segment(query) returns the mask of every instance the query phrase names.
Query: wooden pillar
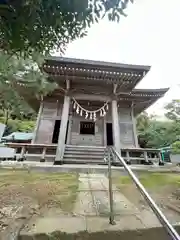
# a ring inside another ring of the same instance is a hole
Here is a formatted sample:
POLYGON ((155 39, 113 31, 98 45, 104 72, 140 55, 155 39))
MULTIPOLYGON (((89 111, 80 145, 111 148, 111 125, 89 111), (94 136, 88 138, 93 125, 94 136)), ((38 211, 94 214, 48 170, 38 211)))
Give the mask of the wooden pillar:
POLYGON ((144 156, 145 162, 148 162, 148 156, 147 151, 144 151, 144 156))
POLYGON ((71 135, 72 121, 72 113, 69 117, 69 123, 67 137, 67 143, 65 144, 70 144, 71 142, 71 135))
POLYGON ((119 153, 121 153, 121 149, 119 148, 121 148, 120 137, 120 129, 119 118, 118 111, 117 102, 116 100, 112 100, 112 120, 113 134, 114 144, 115 150, 119 153))
POLYGON ((45 147, 44 147, 42 152, 42 156, 41 157, 40 162, 45 162, 46 152, 47 148, 45 147))
POLYGON ((33 136, 31 143, 34 144, 36 141, 39 127, 42 113, 43 109, 43 101, 41 101, 38 114, 36 123, 34 131, 33 136))
POLYGON ((107 120, 106 119, 106 115, 103 119, 103 133, 104 131, 103 140, 103 144, 106 148, 107 144, 107 133, 106 124, 107 120))
POLYGON ((60 131, 58 140, 58 144, 56 152, 56 156, 55 161, 61 161, 63 158, 64 150, 65 146, 65 142, 67 126, 69 116, 70 102, 70 98, 69 96, 65 96, 64 98, 64 102, 62 112, 61 120, 60 131))
POLYGON ((22 146, 20 156, 19 161, 24 161, 25 154, 26 150, 26 147, 24 146, 22 146))
POLYGON ((129 151, 126 151, 126 156, 127 162, 130 162, 130 156, 129 151))
POLYGON ((138 142, 138 138, 136 128, 136 120, 134 116, 134 106, 132 103, 131 110, 131 115, 133 127, 133 134, 135 147, 138 148, 139 146, 138 142))
POLYGON ((159 165, 164 165, 164 160, 162 158, 161 152, 159 150, 158 155, 159 161, 159 165))

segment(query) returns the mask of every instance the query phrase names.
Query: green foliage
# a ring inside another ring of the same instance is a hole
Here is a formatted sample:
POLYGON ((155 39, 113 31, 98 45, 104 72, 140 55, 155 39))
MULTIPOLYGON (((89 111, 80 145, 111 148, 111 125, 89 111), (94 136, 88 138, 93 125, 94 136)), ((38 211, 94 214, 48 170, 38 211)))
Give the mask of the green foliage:
POLYGON ((0 82, 2 84, 6 84, 5 86, 13 89, 13 90, 19 86, 24 86, 28 88, 28 92, 33 94, 35 93, 38 99, 39 98, 40 98, 48 93, 53 90, 56 86, 56 85, 47 81, 47 76, 44 72, 40 71, 39 65, 40 66, 41 66, 44 60, 44 56, 41 54, 37 53, 33 53, 31 57, 25 58, 18 57, 13 55, 9 55, 2 51, 0 53, 0 71, 1 75, 0 82))
POLYGON ((180 154, 180 141, 177 141, 175 142, 171 145, 172 149, 172 153, 176 154, 180 154))
POLYGON ((180 121, 180 101, 179 99, 175 99, 176 100, 172 100, 172 102, 169 102, 171 103, 167 104, 165 108, 167 112, 166 112, 165 116, 169 119, 175 121, 180 121))
MULTIPOLYGON (((140 114, 137 119, 137 127, 140 146, 145 147, 154 148, 158 148, 171 145, 174 142, 179 139, 180 139, 180 100, 173 100, 173 101, 166 105, 165 109, 166 111, 165 116, 170 120, 162 121, 157 121, 156 119, 149 116, 145 113, 140 114)), ((177 145, 175 144, 173 152, 179 152, 178 142, 177 145)))
POLYGON ((136 120, 137 126, 137 131, 138 135, 139 145, 144 148, 145 146, 146 148, 149 144, 148 143, 150 137, 149 130, 151 123, 151 119, 146 112, 144 112, 142 113, 138 116, 136 120))
POLYGON ((12 132, 18 131, 21 132, 33 132, 35 124, 35 121, 19 120, 15 119, 17 120, 10 120, 8 126, 9 124, 9 126, 12 130, 12 132))
POLYGON ((133 2, 133 0, 66 0, 62 1, 58 0, 48 0, 50 1, 42 0, 11 0, 9 1, 3 1, 6 3, 0 5, 0 48, 12 52, 17 53, 17 52, 29 54, 33 51, 44 52, 48 52, 55 48, 63 52, 66 44, 75 39, 82 37, 86 34, 86 29, 91 26, 94 22, 98 22, 102 18, 107 15, 110 21, 119 21, 121 15, 126 16, 124 9, 126 8, 129 1, 133 2))
POLYGON ((5 118, 4 123, 7 124, 7 122, 10 117, 15 118, 21 119, 26 118, 32 118, 35 114, 34 112, 26 103, 17 93, 11 86, 10 84, 6 83, 0 81, 0 103, 1 115, 6 117, 5 118))
POLYGON ((22 96, 18 94, 18 89, 23 86, 24 90, 23 94, 28 97, 34 96, 34 98, 40 99, 47 94, 55 89, 56 85, 48 82, 45 74, 40 71, 38 66, 42 63, 44 57, 39 54, 34 54, 30 57, 26 59, 22 58, 17 58, 15 55, 11 56, 1 51, 0 54, 0 111, 0 122, 4 123, 7 127, 6 130, 6 134, 16 131, 32 132, 34 127, 34 122, 36 118, 36 113, 26 102, 22 96))
POLYGON ((0 54, 0 74, 1 72, 0 79, 0 115, 4 117, 4 123, 7 125, 9 119, 17 119, 21 120, 26 119, 31 119, 31 120, 35 119, 36 114, 32 108, 25 102, 23 96, 30 97, 34 96, 34 98, 41 99, 56 88, 56 84, 48 82, 45 74, 40 71, 39 66, 43 60, 43 56, 39 54, 35 53, 30 57, 26 59, 22 58, 17 58, 15 55, 11 56, 1 51, 0 54), (23 87, 23 94, 18 95, 18 90, 23 87))
MULTIPOLYGON (((10 119, 9 120, 5 131, 5 135, 8 135, 13 132, 33 132, 35 125, 35 121, 28 120, 10 119)), ((4 123, 5 119, 4 117, 0 117, 0 123, 4 123)))
POLYGON ((147 113, 145 112, 144 112, 139 115, 138 116, 136 120, 138 130, 140 131, 144 131, 147 127, 148 129, 148 127, 150 123, 150 119, 147 113))
POLYGON ((137 117, 137 129, 139 141, 140 146, 145 148, 159 148, 170 145, 175 141, 180 138, 180 124, 179 122, 167 121, 158 121, 153 118, 148 116, 146 113, 143 113, 137 117))

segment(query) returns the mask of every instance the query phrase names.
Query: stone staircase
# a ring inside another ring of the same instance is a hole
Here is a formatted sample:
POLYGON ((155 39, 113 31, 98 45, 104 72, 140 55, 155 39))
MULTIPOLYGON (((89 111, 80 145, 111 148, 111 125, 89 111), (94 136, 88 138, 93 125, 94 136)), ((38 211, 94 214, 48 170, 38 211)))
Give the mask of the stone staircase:
POLYGON ((66 145, 63 159, 64 161, 64 163, 69 163, 74 164, 72 163, 79 164, 102 164, 102 165, 106 164, 104 160, 104 152, 105 148, 103 147, 85 146, 78 146, 66 145))

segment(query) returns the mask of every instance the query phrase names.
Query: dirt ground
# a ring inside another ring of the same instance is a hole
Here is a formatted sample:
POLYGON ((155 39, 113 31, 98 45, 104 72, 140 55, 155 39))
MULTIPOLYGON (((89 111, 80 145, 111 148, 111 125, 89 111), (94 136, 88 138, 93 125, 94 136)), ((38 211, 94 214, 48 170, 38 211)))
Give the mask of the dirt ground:
POLYGON ((73 208, 73 205, 76 199, 78 184, 78 178, 77 174, 71 173, 32 173, 27 170, 0 170, 0 227, 1 239, 10 239, 5 235, 13 232, 13 236, 17 235, 18 233, 26 224, 31 218, 37 215, 44 215, 50 212, 57 213, 70 214, 73 208))
MULTIPOLYGON (((141 182, 144 186, 150 195, 160 208, 164 214, 168 219, 171 223, 180 222, 180 175, 176 174, 168 173, 143 173, 138 176, 141 182)), ((123 194, 140 209, 149 208, 146 202, 137 189, 135 185, 128 176, 117 176, 113 176, 113 181, 123 194)))

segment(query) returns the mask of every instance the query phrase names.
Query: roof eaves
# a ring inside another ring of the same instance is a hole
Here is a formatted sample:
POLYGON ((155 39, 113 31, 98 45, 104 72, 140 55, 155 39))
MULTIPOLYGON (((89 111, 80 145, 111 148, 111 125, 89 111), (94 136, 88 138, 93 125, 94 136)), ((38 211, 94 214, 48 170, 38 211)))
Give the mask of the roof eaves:
POLYGON ((153 89, 136 89, 136 88, 132 90, 132 93, 159 93, 164 94, 170 89, 168 88, 153 89))
POLYGON ((79 64, 92 66, 95 65, 100 66, 116 68, 120 68, 136 70, 141 70, 147 72, 150 70, 151 66, 140 65, 126 64, 113 62, 97 61, 93 60, 79 59, 75 58, 57 57, 53 56, 46 59, 46 61, 51 62, 51 61, 54 62, 74 64, 79 64))

